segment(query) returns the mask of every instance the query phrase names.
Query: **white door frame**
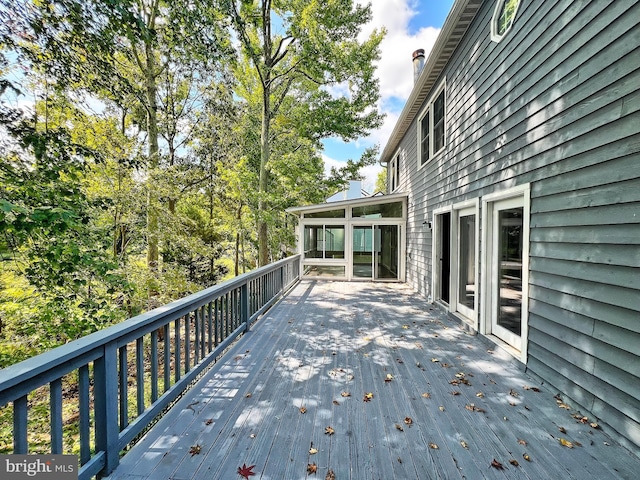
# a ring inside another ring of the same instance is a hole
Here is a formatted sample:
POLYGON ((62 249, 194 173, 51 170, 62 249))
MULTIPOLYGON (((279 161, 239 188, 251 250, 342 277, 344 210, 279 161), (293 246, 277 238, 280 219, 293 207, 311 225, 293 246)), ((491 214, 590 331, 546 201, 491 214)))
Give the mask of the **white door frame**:
POLYGON ((482 197, 482 238, 483 252, 481 266, 481 298, 480 333, 497 337, 502 336, 505 343, 514 350, 513 354, 522 362, 526 364, 528 339, 528 295, 529 263, 530 199, 530 184, 519 186, 482 197), (497 212, 505 208, 513 208, 522 206, 523 210, 522 284, 521 322, 521 333, 520 337, 496 325, 497 314, 496 310, 497 288, 496 282, 497 274, 497 264, 494 260, 497 254, 497 244, 495 235, 497 212))
POLYGON ((451 283, 451 295, 450 310, 454 313, 461 315, 463 320, 468 323, 476 330, 478 330, 478 317, 477 312, 480 286, 479 251, 480 218, 479 215, 479 198, 453 205, 452 226, 451 238, 454 244, 451 250, 452 254, 451 283), (460 267, 459 263, 461 242, 460 240, 459 221, 461 216, 475 215, 475 240, 474 244, 475 256, 475 280, 476 292, 474 298, 474 304, 473 309, 459 303, 460 267))
MULTIPOLYGON (((448 303, 446 303, 441 299, 440 270, 439 258, 441 249, 440 242, 440 228, 438 220, 438 216, 448 213, 452 215, 452 205, 433 210, 432 215, 432 272, 431 297, 434 302, 438 302, 442 305, 449 305, 449 310, 451 303, 451 295, 452 291, 451 286, 451 274, 450 272, 449 287, 449 294, 450 298, 448 303)), ((451 239, 450 241, 450 253, 452 250, 451 239)), ((450 240, 453 236, 450 231, 450 240)))

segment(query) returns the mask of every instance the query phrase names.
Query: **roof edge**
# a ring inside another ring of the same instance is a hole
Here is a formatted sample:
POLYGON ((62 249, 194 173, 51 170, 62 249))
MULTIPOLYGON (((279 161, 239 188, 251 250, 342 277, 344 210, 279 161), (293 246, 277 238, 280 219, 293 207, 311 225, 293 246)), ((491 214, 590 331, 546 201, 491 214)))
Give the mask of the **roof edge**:
POLYGON ((406 199, 409 195, 405 193, 393 193, 395 194, 373 196, 355 199, 350 199, 305 206, 291 207, 284 210, 288 213, 295 213, 295 214, 313 211, 319 211, 345 207, 349 205, 363 205, 381 203, 387 203, 396 200, 406 199))

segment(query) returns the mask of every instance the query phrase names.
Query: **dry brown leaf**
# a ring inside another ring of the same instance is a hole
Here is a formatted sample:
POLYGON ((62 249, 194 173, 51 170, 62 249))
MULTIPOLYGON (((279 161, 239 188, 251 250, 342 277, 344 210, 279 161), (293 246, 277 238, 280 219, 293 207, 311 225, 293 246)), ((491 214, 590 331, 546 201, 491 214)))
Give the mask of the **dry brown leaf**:
POLYGON ((443 412, 445 411, 445 407, 443 406, 439 406, 439 410, 443 412))
POLYGON ((408 425, 412 425, 413 423, 413 422, 412 418, 407 416, 408 417, 405 417, 403 421, 404 421, 404 423, 408 425))
POLYGON ((597 429, 598 427, 599 429, 599 425, 597 423, 593 422, 591 423, 590 424, 591 428, 597 429))
POLYGON ((307 465, 307 471, 309 474, 313 474, 317 473, 317 467, 316 463, 312 463, 307 465))
POLYGON ((560 428, 559 426, 559 431, 562 433, 566 434, 567 433, 565 428, 561 426, 560 428))
POLYGON ((559 438, 559 440, 560 444, 568 448, 573 448, 573 443, 563 438, 559 438))
POLYGON ((473 404, 469 404, 465 405, 465 409, 470 410, 468 411, 482 412, 486 412, 485 410, 479 407, 475 406, 475 404, 471 403, 473 404))
POLYGON ((340 404, 337 400, 333 400, 333 404, 337 406, 341 405, 340 404))
POLYGON ((400 424, 396 423, 395 426, 396 429, 400 431, 404 431, 403 427, 400 424))
POLYGON ((519 439, 518 442, 518 444, 526 446, 527 444, 527 442, 525 440, 521 439, 519 439))
POLYGON ((325 477, 325 480, 334 480, 336 479, 335 472, 334 474, 333 470, 329 469, 325 477))
POLYGON ((393 379, 393 375, 391 374, 387 374, 384 380, 386 382, 391 382, 393 379))
POLYGON ((502 470, 504 469, 503 465, 494 458, 491 463, 490 466, 497 469, 502 470))
POLYGON ((580 417, 579 414, 577 420, 581 423, 585 424, 589 423, 588 417, 584 416, 580 417))
POLYGON ((446 363, 441 363, 441 366, 444 368, 450 368, 451 366, 450 364, 446 363))
POLYGON ((431 394, 427 392, 425 392, 420 395, 424 398, 428 398, 427 399, 431 398, 431 394))
POLYGON ((508 402, 510 406, 516 406, 516 403, 510 401, 508 402))
POLYGON ((210 418, 205 421, 205 425, 211 425, 213 423, 213 419, 211 418, 210 418))
POLYGON ((351 396, 350 392, 346 391, 343 391, 341 394, 342 397, 349 397, 351 396))
POLYGON ((195 445, 190 447, 189 453, 193 456, 201 453, 201 446, 198 444, 195 445))
POLYGON ((460 440, 460 444, 463 448, 468 449, 468 445, 463 439, 461 442, 460 440))
POLYGON ((560 408, 567 409, 565 410, 569 410, 572 408, 567 405, 563 403, 559 403, 558 406, 560 408))
POLYGON ((302 414, 306 413, 307 410, 306 407, 302 406, 299 409, 300 413, 302 414))
POLYGON ((434 449, 439 449, 438 445, 432 442, 431 442, 429 443, 428 444, 429 448, 434 449))
POLYGON ((335 431, 331 426, 327 426, 325 429, 324 433, 328 435, 332 435, 336 432, 335 431))
POLYGON ((519 464, 515 459, 511 459, 510 461, 509 459, 509 463, 514 466, 518 467, 519 465, 519 464))
POLYGON ((252 397, 252 393, 247 393, 245 396, 245 398, 250 398, 252 397))
POLYGON ((519 395, 520 394, 513 389, 510 389, 509 394, 510 395, 514 397, 518 397, 519 395))
POLYGON ((459 391, 452 391, 448 393, 452 394, 451 395, 455 396, 460 395, 461 392, 459 391))
POLYGON ((311 447, 308 454, 313 455, 318 453, 318 449, 317 449, 313 447, 311 447))
POLYGON ((484 393, 480 391, 481 392, 476 393, 476 397, 483 398, 484 398, 484 393))
POLYGON ((524 453, 523 456, 524 459, 529 462, 531 461, 530 456, 528 454, 524 453))
POLYGON ((364 403, 365 402, 369 402, 370 400, 374 398, 374 394, 372 392, 368 392, 367 394, 366 392, 363 398, 364 403))
POLYGON ((439 359, 435 358, 432 358, 431 361, 432 362, 436 363, 439 362, 439 359))

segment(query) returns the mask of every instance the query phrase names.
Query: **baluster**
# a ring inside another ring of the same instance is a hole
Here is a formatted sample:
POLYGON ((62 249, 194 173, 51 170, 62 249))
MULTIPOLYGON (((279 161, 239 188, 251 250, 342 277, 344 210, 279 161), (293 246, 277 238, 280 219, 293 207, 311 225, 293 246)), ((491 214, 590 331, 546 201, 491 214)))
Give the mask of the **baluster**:
POLYGON ((200 309, 196 308, 194 313, 195 315, 195 331, 194 354, 194 366, 199 363, 200 351, 200 329, 201 331, 200 324, 200 309))
POLYGON ((206 336, 207 329, 206 328, 206 312, 204 304, 199 310, 201 311, 200 317, 201 325, 201 358, 204 359, 206 355, 206 349, 207 345, 206 336))
POLYGON ((190 318, 190 314, 186 314, 184 318, 185 322, 185 352, 184 350, 185 356, 185 373, 190 372, 190 359, 191 341, 190 337, 191 333, 190 322, 191 324, 190 318))
POLYGON ((89 461, 91 457, 90 438, 90 390, 89 365, 84 365, 79 368, 79 415, 80 451, 80 464, 83 465, 89 461))
POLYGON ((207 303, 207 319, 208 341, 208 353, 211 353, 214 347, 213 339, 213 335, 212 306, 212 302, 207 303))
POLYGON ((158 396, 158 330, 154 330, 151 334, 151 403, 153 403, 157 400, 158 396))
POLYGON ((175 378, 174 382, 177 383, 181 377, 181 350, 180 327, 180 320, 179 318, 174 321, 175 339, 174 337, 175 345, 175 351, 174 374, 175 378))
POLYGON ((51 454, 62 454, 62 382, 60 378, 50 382, 50 422, 51 454))
POLYGON ((115 341, 104 346, 103 356, 95 360, 94 367, 95 427, 96 451, 105 451, 105 466, 102 473, 108 475, 115 469, 119 461, 118 426, 118 404, 117 347, 115 341))
POLYGON ((144 394, 144 349, 143 340, 145 338, 141 337, 136 340, 136 382, 137 396, 136 400, 137 404, 137 411, 138 415, 144 412, 145 407, 144 394))
POLYGON ((169 322, 163 326, 164 336, 164 386, 163 391, 166 392, 170 388, 171 372, 171 367, 170 369, 171 361, 171 351, 170 332, 170 328, 169 322))
POLYGON ((121 432, 128 424, 128 356, 127 345, 119 348, 119 390, 120 394, 119 399, 119 409, 120 407, 119 423, 121 432))
POLYGON ((26 395, 17 399, 13 403, 13 421, 14 443, 14 454, 28 454, 27 428, 27 407, 28 403, 26 395))

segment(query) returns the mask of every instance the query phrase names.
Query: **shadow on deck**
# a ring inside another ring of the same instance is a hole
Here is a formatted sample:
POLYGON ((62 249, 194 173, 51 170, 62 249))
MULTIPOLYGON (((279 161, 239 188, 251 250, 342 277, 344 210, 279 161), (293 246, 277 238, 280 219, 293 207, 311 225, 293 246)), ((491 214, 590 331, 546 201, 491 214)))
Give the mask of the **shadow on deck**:
POLYGON ((336 479, 521 478, 543 479, 634 478, 640 469, 640 460, 600 430, 573 417, 579 412, 559 407, 555 392, 535 383, 509 355, 466 331, 403 284, 386 284, 303 281, 237 342, 224 360, 215 365, 123 459, 109 479, 240 479, 236 469, 244 464, 254 465, 255 479, 323 478, 332 469, 336 479), (307 473, 309 463, 317 465, 317 474, 307 473), (368 392, 374 395, 368 402, 363 401, 368 392), (573 448, 560 444, 564 438, 573 448), (326 433, 329 426, 335 433, 326 433))

